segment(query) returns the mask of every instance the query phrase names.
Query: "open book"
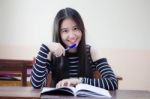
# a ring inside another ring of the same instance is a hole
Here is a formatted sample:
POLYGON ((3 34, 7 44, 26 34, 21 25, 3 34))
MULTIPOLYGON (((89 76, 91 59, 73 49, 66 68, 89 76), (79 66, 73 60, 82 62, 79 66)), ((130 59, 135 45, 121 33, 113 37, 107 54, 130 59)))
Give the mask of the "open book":
POLYGON ((86 84, 79 84, 75 87, 66 87, 66 86, 59 88, 52 88, 44 87, 42 91, 41 90, 41 95, 68 95, 81 96, 96 97, 104 97, 111 98, 111 96, 109 92, 109 91, 106 90, 101 88, 86 84))

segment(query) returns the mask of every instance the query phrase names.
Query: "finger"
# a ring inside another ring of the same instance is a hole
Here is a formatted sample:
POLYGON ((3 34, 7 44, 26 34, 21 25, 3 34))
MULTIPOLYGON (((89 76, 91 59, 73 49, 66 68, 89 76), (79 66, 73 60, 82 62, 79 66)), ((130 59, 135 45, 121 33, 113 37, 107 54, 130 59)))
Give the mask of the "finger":
POLYGON ((61 47, 62 55, 65 56, 65 49, 62 45, 61 47))
POLYGON ((52 54, 57 57, 58 57, 57 53, 55 52, 52 54))
POLYGON ((71 82, 69 80, 67 83, 68 88, 70 86, 71 82))
POLYGON ((60 88, 62 83, 62 81, 60 81, 56 84, 56 88, 60 88))
POLYGON ((62 49, 60 48, 56 50, 55 55, 56 57, 60 57, 62 54, 62 49))
POLYGON ((65 48, 62 46, 61 45, 59 52, 60 57, 61 55, 65 56, 65 48))
POLYGON ((60 86, 61 87, 65 86, 64 85, 64 81, 61 81, 60 86))
POLYGON ((58 52, 58 55, 59 57, 62 56, 63 52, 62 53, 62 48, 60 48, 58 52))
POLYGON ((59 82, 56 84, 56 88, 59 88, 60 87, 60 83, 59 82))
POLYGON ((61 57, 59 56, 63 55, 63 49, 65 49, 61 46, 59 46, 59 47, 55 52, 57 53, 55 54, 57 57, 61 57))

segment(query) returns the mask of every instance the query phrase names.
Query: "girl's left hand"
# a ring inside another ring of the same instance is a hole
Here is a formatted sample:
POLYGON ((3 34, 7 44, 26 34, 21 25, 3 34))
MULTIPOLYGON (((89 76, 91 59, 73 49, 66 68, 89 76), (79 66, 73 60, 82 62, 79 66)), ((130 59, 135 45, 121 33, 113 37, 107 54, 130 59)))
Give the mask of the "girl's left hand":
POLYGON ((69 86, 67 87, 71 86, 75 86, 80 83, 81 83, 80 79, 76 78, 71 78, 69 79, 64 79, 60 81, 56 84, 56 88, 59 88, 65 86, 69 86))

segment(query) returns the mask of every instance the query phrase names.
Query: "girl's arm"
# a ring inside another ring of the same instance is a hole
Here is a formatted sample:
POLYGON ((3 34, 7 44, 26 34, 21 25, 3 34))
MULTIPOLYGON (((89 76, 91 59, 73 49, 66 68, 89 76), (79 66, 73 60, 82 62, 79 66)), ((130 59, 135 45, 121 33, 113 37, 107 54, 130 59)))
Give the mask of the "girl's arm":
POLYGON ((42 44, 40 48, 40 51, 39 51, 37 56, 35 60, 35 64, 34 62, 33 67, 31 74, 31 81, 30 79, 31 85, 35 88, 41 88, 45 85, 46 81, 46 77, 49 71, 48 67, 49 69, 50 67, 50 62, 48 60, 48 53, 50 52, 47 46, 43 44, 42 44))
POLYGON ((113 71, 109 65, 106 58, 102 58, 99 56, 103 56, 101 52, 99 51, 95 51, 97 50, 91 49, 89 47, 89 49, 91 56, 88 57, 91 57, 91 61, 93 62, 91 62, 95 69, 99 71, 101 75, 99 79, 92 78, 88 78, 84 77, 82 79, 82 83, 85 83, 95 86, 107 89, 108 90, 113 90, 118 89, 118 82, 116 77, 113 71))
POLYGON ((118 85, 117 81, 118 83, 117 79, 108 63, 107 62, 106 58, 102 58, 94 62, 95 65, 97 70, 100 72, 101 76, 99 79, 92 78, 88 78, 84 77, 82 79, 82 83, 84 83, 89 84, 94 86, 103 88, 109 90, 113 90, 118 89, 118 85))

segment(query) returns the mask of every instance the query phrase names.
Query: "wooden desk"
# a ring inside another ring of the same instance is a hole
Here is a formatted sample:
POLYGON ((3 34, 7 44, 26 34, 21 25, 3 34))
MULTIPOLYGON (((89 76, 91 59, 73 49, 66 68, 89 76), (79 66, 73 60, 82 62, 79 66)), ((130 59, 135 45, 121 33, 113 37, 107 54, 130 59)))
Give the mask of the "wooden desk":
MULTIPOLYGON (((38 99, 42 98, 43 99, 92 99, 89 97, 82 97, 66 96, 52 96, 40 97, 40 91, 42 90, 38 89, 34 89, 31 87, 0 87, 0 99, 38 99)), ((113 97, 108 99, 150 99, 150 93, 149 91, 145 91, 129 90, 119 90, 115 91, 112 91, 110 92, 112 96, 113 97)), ((96 98, 98 99, 104 99, 102 98, 96 98)), ((91 98, 94 99, 95 99, 95 98, 91 98)))
POLYGON ((0 87, 0 99, 40 99, 40 91, 42 91, 38 89, 34 89, 31 87, 21 87, 15 86, 9 87, 11 86, 6 87, 2 87, 4 86, 0 87))
POLYGON ((112 98, 110 99, 150 99, 150 92, 149 91, 135 90, 116 90, 118 91, 114 91, 110 92, 112 96, 112 98))

